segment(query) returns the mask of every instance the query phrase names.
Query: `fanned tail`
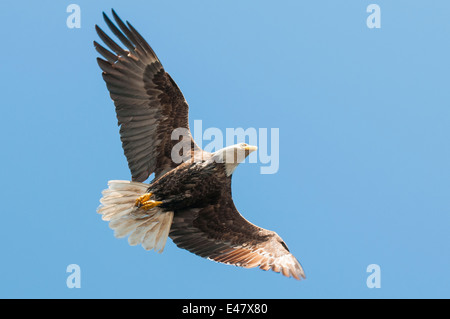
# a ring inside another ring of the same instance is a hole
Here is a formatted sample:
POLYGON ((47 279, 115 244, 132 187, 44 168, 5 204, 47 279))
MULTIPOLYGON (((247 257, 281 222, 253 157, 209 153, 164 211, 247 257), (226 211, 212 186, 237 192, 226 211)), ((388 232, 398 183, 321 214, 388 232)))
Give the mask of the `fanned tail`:
POLYGON ((113 180, 108 182, 108 188, 102 192, 101 204, 97 210, 98 213, 102 215, 102 219, 109 222, 109 227, 113 229, 115 237, 120 238, 127 236, 129 234, 128 241, 130 245, 136 245, 141 244, 147 250, 153 249, 161 253, 165 246, 172 223, 173 217, 173 212, 169 211, 165 211, 158 207, 155 207, 149 210, 142 210, 135 206, 136 199, 147 192, 149 185, 144 183, 128 181, 113 180))

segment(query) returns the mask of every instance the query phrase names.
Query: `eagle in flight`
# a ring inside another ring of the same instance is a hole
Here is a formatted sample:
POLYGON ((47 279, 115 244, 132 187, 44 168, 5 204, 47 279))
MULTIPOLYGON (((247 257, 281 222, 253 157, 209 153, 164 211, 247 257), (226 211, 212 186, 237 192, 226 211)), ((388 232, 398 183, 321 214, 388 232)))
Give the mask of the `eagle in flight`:
POLYGON ((113 180, 108 182, 108 188, 102 192, 101 204, 97 210, 119 238, 127 236, 130 245, 141 245, 147 250, 153 249, 161 253, 169 236, 178 247, 217 262, 248 268, 258 267, 264 270, 271 270, 299 280, 306 277, 299 262, 290 252, 286 244, 277 233, 259 227, 246 220, 235 207, 232 197, 231 181, 234 170, 256 147, 242 143, 224 148, 213 153, 202 151, 194 141, 189 130, 188 117, 188 105, 179 88, 164 68, 153 50, 146 41, 129 22, 124 23, 112 9, 115 24, 103 13, 106 24, 124 47, 117 43, 96 25, 97 34, 108 49, 94 41, 95 50, 104 58, 96 58, 105 82, 115 106, 123 149, 131 172, 132 181, 113 180), (144 183, 154 172, 154 179, 150 184, 144 183), (179 132, 178 136, 173 137, 175 131, 179 132))

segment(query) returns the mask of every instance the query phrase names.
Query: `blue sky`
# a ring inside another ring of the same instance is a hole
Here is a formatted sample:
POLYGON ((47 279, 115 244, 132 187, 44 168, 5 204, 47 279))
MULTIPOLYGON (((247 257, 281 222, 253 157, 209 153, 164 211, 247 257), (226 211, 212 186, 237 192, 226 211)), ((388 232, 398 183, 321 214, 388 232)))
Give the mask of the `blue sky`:
POLYGON ((1 135, 1 181, 2 217, 0 279, 0 298, 449 298, 450 188, 450 40, 449 1, 224 1, 78 1, 4 2, 0 3, 2 116, 1 135), (149 42, 190 103, 190 121, 202 120, 203 128, 280 128, 280 169, 275 175, 260 175, 260 163, 240 165, 233 176, 233 196, 237 207, 250 222, 277 232, 304 266, 307 279, 301 282, 257 269, 248 270, 207 261, 178 248, 169 239, 164 253, 147 252, 141 247, 130 247, 125 239, 117 239, 95 211, 108 180, 131 178, 120 143, 114 110, 96 61, 94 24, 105 27, 101 13, 114 8, 122 18, 130 21, 149 42), (66 7, 73 2, 81 7, 81 29, 68 29, 66 7), (368 29, 366 7, 373 2, 381 7, 381 29, 368 29), (66 266, 77 263, 81 270, 81 288, 68 289, 66 266), (371 263, 381 266, 381 288, 367 288, 367 268, 371 263))

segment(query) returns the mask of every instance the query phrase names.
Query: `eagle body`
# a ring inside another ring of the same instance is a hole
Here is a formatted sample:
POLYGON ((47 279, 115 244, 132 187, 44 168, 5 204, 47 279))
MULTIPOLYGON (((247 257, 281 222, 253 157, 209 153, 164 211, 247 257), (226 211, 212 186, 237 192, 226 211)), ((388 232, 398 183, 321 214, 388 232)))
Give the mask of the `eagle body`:
MULTIPOLYGON (((226 147, 213 153, 204 151, 195 143, 189 130, 188 105, 176 83, 165 70, 152 48, 129 22, 123 22, 112 9, 115 24, 103 13, 106 24, 123 47, 96 25, 96 32, 107 48, 94 41, 94 47, 101 56, 97 60, 111 98, 114 102, 122 145, 131 175, 131 181, 109 180, 107 189, 102 192, 101 204, 97 211, 113 230, 116 237, 128 237, 129 245, 142 245, 144 249, 162 252, 169 236, 178 247, 202 257, 221 263, 248 268, 258 267, 264 270, 271 270, 296 279, 306 278, 299 262, 290 252, 286 244, 276 232, 259 227, 249 222, 241 215, 233 202, 231 180, 236 168, 256 147, 242 143, 226 147), (149 184, 144 182, 153 174, 155 179, 149 184)), ((285 212, 277 212, 276 216, 285 212)))
POLYGON ((147 191, 155 194, 155 200, 164 202, 158 207, 168 210, 176 211, 193 207, 203 207, 209 205, 215 205, 218 201, 223 193, 231 190, 231 176, 226 176, 225 164, 216 162, 209 160, 197 162, 191 159, 190 161, 182 164, 162 176, 151 183, 147 191))

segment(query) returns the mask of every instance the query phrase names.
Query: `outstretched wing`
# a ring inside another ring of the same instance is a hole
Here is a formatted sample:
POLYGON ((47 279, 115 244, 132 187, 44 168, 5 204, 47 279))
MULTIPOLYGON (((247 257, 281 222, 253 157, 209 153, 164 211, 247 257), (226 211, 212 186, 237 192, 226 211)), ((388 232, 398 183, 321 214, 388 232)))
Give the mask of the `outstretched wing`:
POLYGON ((177 85, 164 69, 156 55, 149 45, 130 23, 124 23, 112 9, 113 16, 117 26, 103 13, 105 21, 112 32, 128 50, 124 49, 115 42, 96 25, 96 31, 109 50, 94 41, 95 48, 104 58, 97 58, 99 66, 104 71, 102 75, 115 105, 122 144, 132 176, 133 181, 143 182, 154 172, 156 178, 178 165, 181 161, 173 162, 171 155, 174 145, 182 140, 189 144, 186 149, 190 149, 190 152, 185 152, 183 160, 189 159, 193 156, 202 156, 202 150, 195 144, 189 131, 188 114, 188 105, 177 85), (175 140, 171 139, 172 132, 178 128, 184 135, 175 140))
POLYGON ((175 212, 173 220, 171 230, 169 235, 177 246, 205 258, 219 262, 249 268, 258 267, 264 270, 271 269, 276 272, 281 272, 285 277, 305 278, 304 272, 299 262, 289 251, 286 244, 275 232, 255 226, 245 219, 237 210, 231 198, 231 193, 226 193, 216 205, 212 205, 202 208, 194 208, 175 212))

